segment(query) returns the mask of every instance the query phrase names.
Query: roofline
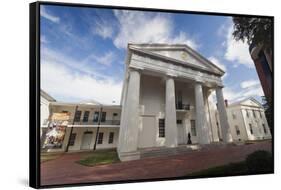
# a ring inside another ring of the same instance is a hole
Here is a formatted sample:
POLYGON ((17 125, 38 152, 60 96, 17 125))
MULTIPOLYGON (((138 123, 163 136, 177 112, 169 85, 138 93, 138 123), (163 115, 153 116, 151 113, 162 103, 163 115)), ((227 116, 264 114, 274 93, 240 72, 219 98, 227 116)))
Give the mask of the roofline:
POLYGON ((78 102, 77 103, 73 102, 72 103, 64 102, 51 102, 50 104, 54 106, 74 106, 89 107, 95 107, 102 108, 100 107, 107 108, 120 108, 121 110, 121 105, 108 105, 104 104, 106 105, 101 104, 97 105, 98 104, 90 104, 78 102))
MULTIPOLYGON (((220 73, 216 72, 213 71, 208 69, 208 70, 203 69, 195 65, 188 65, 191 67, 205 71, 211 72, 216 74, 222 76, 225 74, 225 71, 207 59, 202 55, 196 51, 192 49, 192 48, 185 44, 177 44, 159 43, 150 43, 152 44, 146 43, 139 44, 135 43, 128 43, 128 49, 139 51, 143 51, 136 48, 130 46, 139 46, 141 47, 150 46, 152 47, 147 47, 148 50, 149 48, 153 49, 153 45, 155 47, 161 47, 164 49, 180 49, 190 51, 195 55, 193 56, 197 56, 197 58, 204 62, 204 61, 219 70, 220 73), (168 47, 163 47, 163 45, 165 45, 168 47)), ((168 59, 174 62, 181 63, 179 64, 186 66, 182 63, 186 63, 185 62, 177 60, 177 59, 170 58, 168 59)), ((148 52, 145 51, 144 53, 147 53, 152 54, 161 58, 168 58, 165 56, 159 55, 154 53, 148 52)))
POLYGON ((233 107, 239 105, 244 105, 242 104, 241 103, 248 100, 251 100, 258 104, 259 106, 263 108, 263 105, 253 97, 250 97, 243 99, 239 101, 229 104, 229 107, 233 107))
POLYGON ((52 102, 56 102, 56 99, 55 99, 46 92, 44 90, 40 89, 40 96, 42 96, 48 100, 52 102))

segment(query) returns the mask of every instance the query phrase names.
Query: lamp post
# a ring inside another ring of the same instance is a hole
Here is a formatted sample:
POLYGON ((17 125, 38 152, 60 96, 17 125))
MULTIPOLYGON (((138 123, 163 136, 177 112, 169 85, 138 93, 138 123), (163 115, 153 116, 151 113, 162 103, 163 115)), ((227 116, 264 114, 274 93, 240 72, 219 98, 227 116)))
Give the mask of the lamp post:
POLYGON ((95 141, 94 145, 93 150, 96 150, 96 146, 98 138, 99 130, 101 121, 101 117, 103 109, 102 105, 101 105, 99 114, 98 125, 96 135, 95 141))
POLYGON ((73 131, 73 125, 74 127, 76 113, 78 109, 78 104, 75 109, 74 116, 71 129, 68 141, 67 146, 65 152, 68 152, 70 141, 71 136, 73 131))

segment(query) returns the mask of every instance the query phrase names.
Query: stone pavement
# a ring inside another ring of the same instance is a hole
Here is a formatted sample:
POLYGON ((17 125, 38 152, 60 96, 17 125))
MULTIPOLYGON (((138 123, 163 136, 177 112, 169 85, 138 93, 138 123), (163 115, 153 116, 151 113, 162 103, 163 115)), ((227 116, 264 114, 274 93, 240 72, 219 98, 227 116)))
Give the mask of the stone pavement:
POLYGON ((123 162, 105 165, 101 165, 92 167, 86 167, 74 162, 78 161, 84 153, 73 153, 65 154, 57 159, 45 162, 41 164, 41 185, 54 185, 63 184, 82 183, 99 182, 114 181, 131 180, 152 179, 184 176, 190 173, 217 166, 227 164, 231 162, 238 162, 245 159, 247 155, 257 150, 263 150, 272 151, 271 141, 261 142, 252 144, 235 146, 225 146, 208 149, 177 155, 153 158, 149 158, 133 161, 123 162))

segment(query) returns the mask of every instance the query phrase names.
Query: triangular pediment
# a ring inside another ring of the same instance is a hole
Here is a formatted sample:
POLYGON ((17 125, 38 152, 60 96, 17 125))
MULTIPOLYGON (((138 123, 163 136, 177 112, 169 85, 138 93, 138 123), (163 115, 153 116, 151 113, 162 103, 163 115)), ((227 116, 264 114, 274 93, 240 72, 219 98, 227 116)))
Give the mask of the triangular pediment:
POLYGON ((241 105, 253 107, 261 107, 261 105, 258 101, 253 98, 249 98, 249 99, 244 100, 240 102, 241 105))
POLYGON ((186 45, 182 44, 175 44, 171 45, 165 44, 131 44, 133 45, 129 45, 131 49, 133 49, 141 51, 152 55, 156 55, 165 59, 165 58, 176 61, 186 66, 188 66, 211 72, 222 75, 224 74, 224 71, 208 60, 201 55, 197 52, 186 45))

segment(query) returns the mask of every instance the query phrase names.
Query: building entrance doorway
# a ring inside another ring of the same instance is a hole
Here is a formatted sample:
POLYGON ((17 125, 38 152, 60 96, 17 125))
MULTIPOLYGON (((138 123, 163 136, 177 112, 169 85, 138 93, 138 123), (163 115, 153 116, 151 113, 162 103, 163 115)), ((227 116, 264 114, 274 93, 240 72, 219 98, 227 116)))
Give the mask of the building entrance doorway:
POLYGON ((82 139, 81 148, 81 150, 88 150, 90 149, 90 145, 92 140, 93 134, 93 132, 84 132, 82 139))

